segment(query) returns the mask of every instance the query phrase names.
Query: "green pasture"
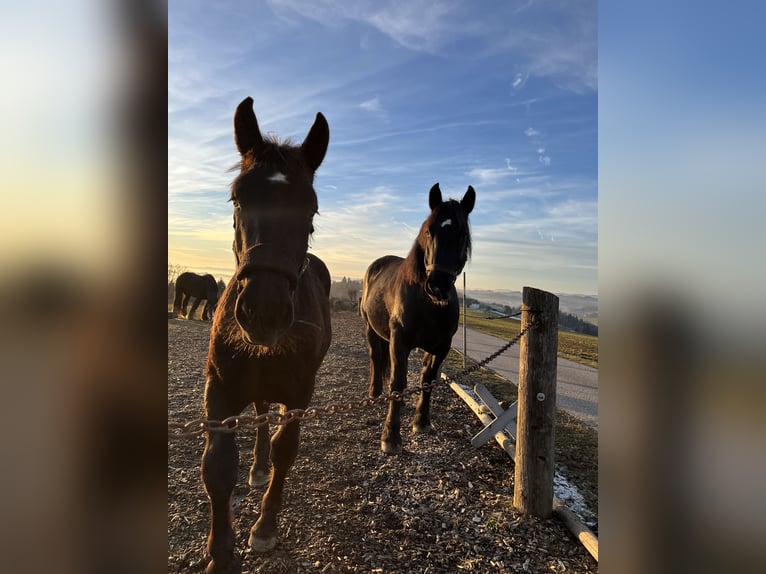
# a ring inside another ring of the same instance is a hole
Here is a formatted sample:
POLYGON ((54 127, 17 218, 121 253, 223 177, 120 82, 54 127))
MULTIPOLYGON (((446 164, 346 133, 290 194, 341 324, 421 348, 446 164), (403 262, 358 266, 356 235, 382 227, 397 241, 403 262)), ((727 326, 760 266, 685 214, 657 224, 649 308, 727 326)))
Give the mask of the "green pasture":
MULTIPOLYGON (((598 368, 598 337, 559 330, 558 343, 558 356, 562 357, 593 368, 598 368)), ((488 318, 486 312, 468 309, 467 314, 467 327, 488 334, 504 339, 509 340, 520 332, 520 321, 510 319, 488 318)), ((463 320, 461 311, 461 326, 463 320)))

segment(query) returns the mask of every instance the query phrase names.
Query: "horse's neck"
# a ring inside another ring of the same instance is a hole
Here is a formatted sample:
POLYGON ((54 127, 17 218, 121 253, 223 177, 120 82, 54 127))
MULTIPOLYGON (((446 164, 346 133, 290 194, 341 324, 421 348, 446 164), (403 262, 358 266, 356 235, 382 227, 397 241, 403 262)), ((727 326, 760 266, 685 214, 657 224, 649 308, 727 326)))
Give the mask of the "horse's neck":
POLYGON ((411 283, 419 283, 425 280, 425 270, 424 253, 417 240, 400 267, 400 272, 407 281, 411 283))

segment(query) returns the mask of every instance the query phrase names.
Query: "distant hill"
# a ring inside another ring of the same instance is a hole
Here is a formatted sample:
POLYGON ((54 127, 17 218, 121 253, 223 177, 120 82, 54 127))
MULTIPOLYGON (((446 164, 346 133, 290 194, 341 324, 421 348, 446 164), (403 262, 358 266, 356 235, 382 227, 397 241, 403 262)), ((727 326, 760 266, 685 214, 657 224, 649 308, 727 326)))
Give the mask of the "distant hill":
MULTIPOLYGON (((567 313, 577 316, 583 319, 597 319, 598 315, 598 296, 592 295, 568 294, 563 294, 555 293, 559 298, 559 304, 560 312, 567 313)), ((496 290, 474 290, 468 289, 466 294, 469 299, 474 299, 486 303, 493 303, 502 306, 520 307, 522 295, 520 291, 496 290)))

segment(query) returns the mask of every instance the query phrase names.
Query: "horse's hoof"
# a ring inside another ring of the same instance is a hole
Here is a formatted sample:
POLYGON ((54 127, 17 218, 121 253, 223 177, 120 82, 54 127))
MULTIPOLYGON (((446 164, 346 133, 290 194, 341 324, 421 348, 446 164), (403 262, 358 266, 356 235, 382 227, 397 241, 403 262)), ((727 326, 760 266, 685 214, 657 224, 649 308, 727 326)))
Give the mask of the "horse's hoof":
POLYGON ((417 423, 413 423, 412 428, 413 433, 418 434, 422 434, 431 433, 433 429, 430 423, 425 424, 415 422, 417 423))
POLYGON ((277 539, 277 535, 274 535, 264 538, 256 536, 252 529, 251 531, 248 543, 252 550, 256 552, 266 552, 271 550, 275 547, 277 539))
POLYGON ((381 449, 383 453, 391 455, 397 454, 401 454, 402 450, 402 446, 401 443, 397 444, 385 441, 381 441, 381 449))
POLYGON ((249 477, 249 485, 254 488, 262 486, 268 484, 270 479, 270 472, 261 470, 256 470, 255 472, 251 471, 249 477))

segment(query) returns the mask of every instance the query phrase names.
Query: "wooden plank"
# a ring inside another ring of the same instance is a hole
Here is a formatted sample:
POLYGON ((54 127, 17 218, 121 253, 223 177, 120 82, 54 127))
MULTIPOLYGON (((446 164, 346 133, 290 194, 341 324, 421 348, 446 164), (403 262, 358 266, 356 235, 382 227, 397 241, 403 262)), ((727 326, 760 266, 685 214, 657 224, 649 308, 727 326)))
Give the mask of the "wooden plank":
MULTIPOLYGON (((472 410, 483 424, 488 425, 492 423, 492 417, 486 413, 486 407, 475 400, 468 392, 455 382, 450 382, 449 385, 452 389, 472 410)), ((493 436, 499 445, 505 450, 512 460, 515 460, 515 442, 503 432, 498 432, 493 436)), ((441 378, 447 378, 443 373, 441 378)))
POLYGON ((598 539, 592 531, 580 521, 579 517, 566 506, 561 500, 554 496, 553 511, 561 518, 564 523, 583 545, 598 563, 598 539))
POLYGON ((495 416, 494 420, 471 439, 471 444, 477 448, 483 445, 487 442, 498 432, 505 432, 509 433, 511 437, 515 439, 515 422, 517 414, 517 403, 515 402, 506 410, 503 409, 488 389, 482 384, 477 384, 474 388, 474 392, 484 403, 495 416))
POLYGON ((473 391, 489 408, 496 417, 504 411, 497 400, 483 384, 480 383, 475 385, 473 391))
MULTIPOLYGON (((512 411, 514 418, 517 416, 518 410, 518 401, 514 401, 507 409, 503 409, 499 402, 483 384, 479 383, 474 386, 474 392, 491 410, 496 417, 503 413, 503 412, 512 411)), ((515 434, 515 428, 512 434, 515 434)))

